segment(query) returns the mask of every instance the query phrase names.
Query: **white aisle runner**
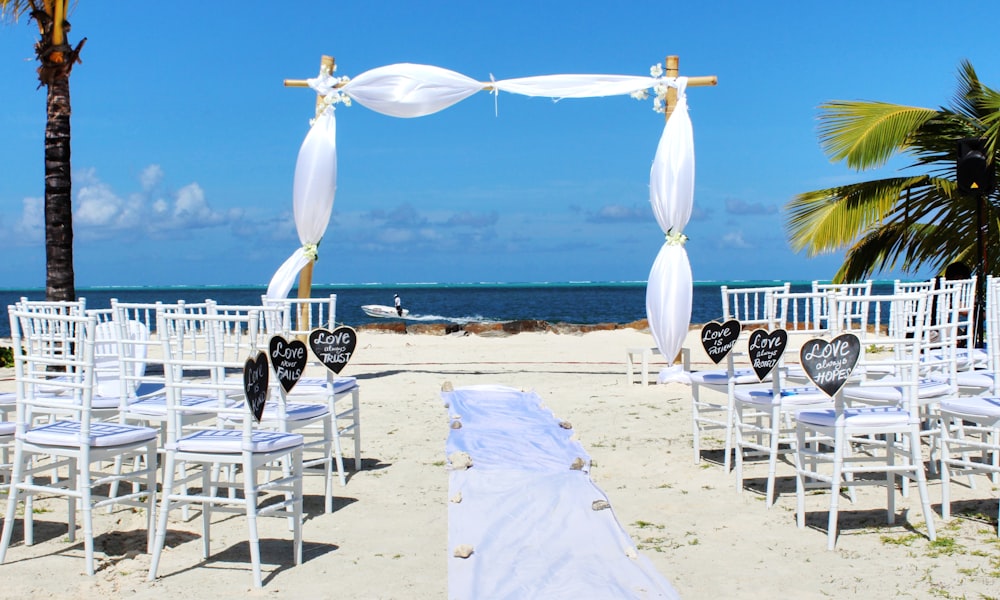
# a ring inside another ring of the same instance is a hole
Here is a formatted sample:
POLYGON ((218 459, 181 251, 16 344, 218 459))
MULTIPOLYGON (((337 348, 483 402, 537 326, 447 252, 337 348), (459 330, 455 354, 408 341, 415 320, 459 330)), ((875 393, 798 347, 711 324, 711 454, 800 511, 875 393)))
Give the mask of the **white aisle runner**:
POLYGON ((617 520, 604 493, 589 479, 590 458, 582 447, 543 404, 538 394, 500 386, 471 386, 441 393, 453 425, 445 447, 451 466, 449 486, 449 598, 453 600, 477 600, 679 598, 676 591, 639 552, 617 520), (473 552, 466 559, 455 556, 454 551, 462 546, 473 552), (461 468, 466 453, 473 466, 461 468))

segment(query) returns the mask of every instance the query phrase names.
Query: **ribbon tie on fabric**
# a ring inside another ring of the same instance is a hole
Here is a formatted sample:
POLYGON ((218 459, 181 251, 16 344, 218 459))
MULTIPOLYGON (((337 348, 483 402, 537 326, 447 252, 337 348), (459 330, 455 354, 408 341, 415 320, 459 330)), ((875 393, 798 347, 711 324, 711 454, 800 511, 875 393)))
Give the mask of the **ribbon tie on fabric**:
POLYGON ((498 106, 499 90, 495 84, 496 81, 494 76, 491 72, 490 77, 490 81, 491 83, 489 92, 494 96, 495 112, 495 117, 498 117, 498 106))
POLYGON ((312 243, 308 243, 303 245, 303 253, 305 257, 312 261, 318 261, 318 244, 312 243))
POLYGON ((666 233, 665 238, 666 244, 672 246, 683 246, 688 239, 688 237, 679 231, 675 231, 672 229, 666 233))
POLYGON ((350 106, 351 102, 351 97, 339 89, 344 86, 351 79, 348 77, 336 77, 324 72, 317 77, 306 80, 310 88, 314 90, 322 99, 317 105, 316 110, 316 118, 328 111, 335 111, 335 104, 342 103, 346 106, 350 106))

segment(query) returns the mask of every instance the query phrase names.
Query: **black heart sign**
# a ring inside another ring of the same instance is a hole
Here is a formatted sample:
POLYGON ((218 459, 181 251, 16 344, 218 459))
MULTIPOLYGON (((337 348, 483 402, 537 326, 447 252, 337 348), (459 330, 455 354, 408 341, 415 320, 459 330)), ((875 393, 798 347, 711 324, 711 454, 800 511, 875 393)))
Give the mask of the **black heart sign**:
POLYGON ((289 341, 278 335, 274 335, 269 342, 269 354, 272 366, 280 384, 286 393, 290 392, 301 377, 308 361, 308 351, 305 343, 299 340, 289 341))
POLYGON ((807 341, 800 350, 800 358, 801 364, 810 380, 820 389, 829 396, 833 396, 843 387, 859 360, 861 347, 859 338, 855 334, 845 333, 834 338, 828 342, 822 339, 812 339, 807 341))
POLYGON ((338 375, 352 357, 357 344, 357 333, 353 328, 346 326, 340 326, 331 331, 322 328, 313 330, 309 337, 309 345, 318 359, 328 368, 338 375))
POLYGON ((245 397, 257 422, 259 423, 264 410, 265 403, 267 399, 269 379, 267 355, 262 351, 258 351, 256 356, 246 359, 243 375, 245 397))
POLYGON ((784 329, 778 329, 770 333, 762 329, 757 329, 750 334, 748 345, 748 353, 752 367, 759 380, 763 381, 766 376, 776 367, 787 346, 788 335, 784 329))
POLYGON ((702 329, 701 340, 704 348, 709 357, 717 364, 728 354, 735 344, 741 331, 741 326, 738 320, 732 319, 724 323, 712 322, 706 323, 702 329))

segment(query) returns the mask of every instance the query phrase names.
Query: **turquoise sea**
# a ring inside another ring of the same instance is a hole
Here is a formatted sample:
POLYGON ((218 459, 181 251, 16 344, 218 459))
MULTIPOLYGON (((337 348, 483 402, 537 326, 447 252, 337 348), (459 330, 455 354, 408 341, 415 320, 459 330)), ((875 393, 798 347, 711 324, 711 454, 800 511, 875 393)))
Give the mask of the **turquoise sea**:
MULTIPOLYGON (((558 283, 488 283, 454 284, 426 283, 346 285, 317 285, 312 288, 312 297, 337 296, 336 322, 356 326, 380 320, 366 315, 360 307, 367 304, 393 305, 393 294, 399 294, 404 305, 412 314, 412 322, 446 323, 497 322, 516 320, 537 320, 578 324, 627 323, 645 318, 645 282, 562 282, 558 283)), ((76 294, 86 300, 87 308, 107 308, 112 297, 124 302, 175 302, 179 300, 198 303, 210 298, 222 304, 259 304, 266 287, 110 287, 80 288, 76 294)), ((715 281, 694 283, 691 323, 704 323, 722 317, 720 286, 749 287, 781 284, 774 281, 715 281)), ((0 302, 7 306, 20 298, 44 299, 44 289, 28 290, 0 290, 0 302)), ((891 292, 892 281, 873 285, 874 292, 891 292)), ((0 318, 0 337, 9 337, 9 321, 0 318)), ((792 290, 809 291, 811 283, 793 281, 792 290)))

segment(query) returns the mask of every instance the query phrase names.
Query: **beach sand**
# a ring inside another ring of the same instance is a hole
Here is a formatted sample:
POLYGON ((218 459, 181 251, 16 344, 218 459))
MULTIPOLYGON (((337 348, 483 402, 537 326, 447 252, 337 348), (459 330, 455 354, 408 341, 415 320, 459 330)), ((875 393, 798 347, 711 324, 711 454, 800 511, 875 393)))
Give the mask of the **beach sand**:
MULTIPOLYGON (((558 418, 568 421, 593 461, 591 477, 607 494, 618 519, 643 553, 686 599, 713 598, 1000 597, 1000 542, 996 536, 997 486, 979 477, 975 491, 953 483, 954 509, 988 516, 937 521, 939 542, 928 542, 915 490, 908 499, 897 498, 897 524, 885 525, 885 495, 881 488, 859 489, 857 505, 842 501, 841 532, 836 551, 826 551, 826 492, 807 495, 808 526, 796 528, 793 469, 779 462, 779 497, 773 509, 765 509, 762 492, 767 463, 749 463, 746 472, 751 488, 738 495, 733 476, 721 467, 721 439, 707 441, 709 459, 695 465, 691 444, 690 388, 685 384, 630 385, 625 376, 625 348, 653 345, 649 332, 621 329, 580 334, 528 333, 506 336, 451 335, 446 336, 361 332, 355 356, 342 374, 356 376, 361 382, 363 471, 350 474, 346 487, 337 487, 335 512, 323 514, 320 477, 307 477, 304 564, 292 566, 290 535, 283 519, 261 520, 265 587, 253 590, 243 517, 222 515, 212 528, 212 557, 201 559, 200 520, 196 512, 184 523, 175 512, 157 582, 145 582, 150 557, 144 553, 143 515, 125 509, 96 515, 95 527, 99 572, 92 578, 84 574, 83 545, 66 542, 64 500, 37 501, 35 545, 23 545, 20 525, 1 571, 0 597, 94 598, 383 598, 416 600, 447 598, 447 473, 444 460, 449 418, 438 394, 442 385, 499 384, 535 390, 558 418)), ((688 340, 697 367, 709 367, 693 331, 688 340)), ((935 511, 940 509, 940 482, 933 476, 929 487, 935 511)), ((13 390, 11 370, 5 370, 0 389, 13 390)))

